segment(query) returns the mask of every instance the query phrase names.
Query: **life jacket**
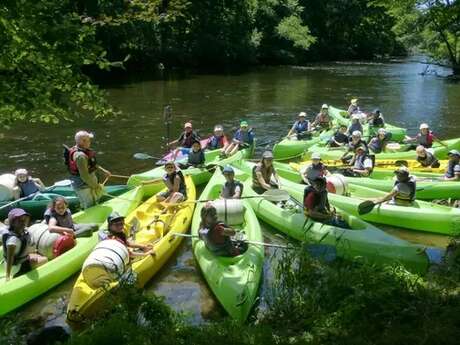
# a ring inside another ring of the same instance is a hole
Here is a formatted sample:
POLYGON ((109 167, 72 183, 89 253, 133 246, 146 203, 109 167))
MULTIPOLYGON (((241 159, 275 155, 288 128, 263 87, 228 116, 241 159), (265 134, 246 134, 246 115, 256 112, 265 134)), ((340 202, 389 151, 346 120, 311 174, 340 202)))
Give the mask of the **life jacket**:
POLYGON ((207 249, 215 255, 221 256, 225 256, 232 255, 234 251, 233 245, 230 238, 222 235, 220 229, 226 225, 222 222, 218 222, 211 228, 203 228, 199 230, 199 234, 201 238, 203 238, 207 249))
POLYGON ((84 149, 77 147, 79 146, 74 146, 70 149, 64 146, 64 160, 70 174, 75 176, 79 176, 80 174, 78 170, 77 164, 74 158, 74 154, 77 152, 83 152, 87 156, 88 162, 88 169, 89 173, 93 173, 97 170, 96 153, 94 150, 88 149, 84 149))
POLYGON ((432 132, 431 131, 427 131, 429 132, 425 135, 423 135, 420 133, 417 134, 417 142, 418 144, 423 146, 426 148, 431 148, 434 140, 434 136, 432 132))
POLYGON ((417 160, 423 167, 427 167, 432 166, 436 163, 438 162, 438 161, 435 156, 431 153, 427 151, 426 152, 425 158, 423 158, 419 156, 417 156, 417 160))
POLYGON ((388 141, 387 136, 382 140, 377 136, 373 138, 372 138, 368 145, 368 148, 374 153, 380 153, 383 151, 384 147, 388 141))
POLYGON ((70 228, 74 230, 74 224, 71 216, 71 212, 68 208, 65 212, 64 215, 62 215, 58 214, 55 210, 47 209, 44 214, 44 219, 47 225, 49 222, 51 218, 55 218, 57 221, 57 226, 70 228))
POLYGON ((337 131, 334 135, 334 140, 338 142, 339 143, 347 143, 348 141, 348 136, 346 134, 342 133, 339 131, 337 131))
POLYGON ((240 195, 242 194, 243 189, 243 185, 240 181, 236 180, 233 180, 233 182, 225 182, 222 193, 223 197, 227 199, 232 198, 235 193, 236 187, 239 187, 241 192, 240 195))
POLYGON ((445 177, 450 178, 456 177, 455 176, 456 172, 458 175, 460 168, 460 162, 458 161, 454 161, 450 160, 449 159, 447 169, 446 167, 445 177))
POLYGON ((317 119, 318 124, 323 127, 324 126, 329 125, 330 121, 330 118, 328 114, 324 114, 320 112, 321 113, 318 113, 315 119, 316 121, 317 119))
POLYGON ((174 181, 177 174, 180 178, 179 192, 184 195, 184 198, 186 198, 186 188, 185 179, 183 174, 182 171, 179 170, 170 175, 166 174, 163 176, 163 180, 168 181, 169 181, 171 185, 174 185, 174 181))
POLYGON ((370 168, 370 172, 372 172, 374 164, 373 157, 370 156, 366 154, 364 154, 360 156, 356 156, 355 154, 355 158, 353 167, 354 169, 363 170, 365 169, 364 163, 366 159, 370 159, 372 162, 372 167, 370 168))
POLYGON ((253 134, 252 129, 250 129, 247 131, 241 131, 241 129, 238 129, 234 137, 235 139, 244 143, 252 144, 253 138, 253 134))
POLYGON ((380 116, 376 118, 374 118, 370 121, 369 125, 373 127, 383 127, 384 125, 384 121, 382 117, 380 116))
POLYGON ((394 199, 393 197, 395 203, 401 205, 409 205, 415 200, 416 188, 416 184, 415 179, 411 176, 408 181, 403 182, 399 181, 395 181, 394 187, 395 186, 399 186, 400 189, 406 189, 405 191, 394 196, 394 199))
POLYGON ((208 144, 207 146, 212 150, 223 148, 227 143, 227 138, 223 135, 219 137, 217 137, 214 135, 209 138, 208 144))
POLYGON ((264 167, 263 168, 262 163, 258 163, 253 167, 252 172, 252 183, 254 187, 261 187, 256 174, 256 171, 258 167, 260 168, 264 181, 268 184, 270 183, 270 179, 273 173, 274 173, 274 169, 273 165, 268 168, 264 167))
POLYGON ((324 213, 328 212, 329 208, 330 208, 328 199, 327 194, 327 190, 320 192, 316 191, 312 186, 309 186, 305 188, 304 193, 304 207, 308 208, 306 202, 309 195, 313 193, 314 198, 313 199, 313 208, 319 212, 324 212, 324 213))
POLYGON ((179 142, 179 146, 187 148, 191 148, 193 142, 201 140, 200 139, 200 137, 196 134, 197 133, 193 131, 190 133, 183 132, 180 138, 179 142))
POLYGON ((293 126, 295 131, 299 134, 300 133, 307 132, 309 128, 309 122, 307 121, 299 122, 301 121, 296 121, 293 126))
POLYGON ((324 176, 325 166, 323 163, 320 163, 316 165, 310 164, 305 171, 305 173, 307 178, 310 183, 310 184, 318 177, 322 177, 324 176))
POLYGON ((7 248, 6 243, 10 237, 16 237, 20 240, 21 244, 20 249, 18 253, 14 255, 13 265, 17 264, 20 261, 26 258, 27 256, 26 250, 30 239, 30 234, 26 231, 25 231, 20 235, 19 235, 14 232, 10 230, 8 230, 8 232, 3 233, 2 237, 3 255, 5 260, 7 260, 7 248))
POLYGON ((352 139, 350 138, 348 145, 348 150, 353 152, 353 153, 355 152, 357 147, 362 146, 363 146, 366 148, 366 152, 368 150, 368 146, 366 142, 364 140, 360 139, 357 143, 353 143, 352 139))
POLYGON ((112 239, 117 241, 126 246, 128 246, 128 243, 126 234, 124 232, 118 233, 114 233, 109 231, 109 232, 107 236, 108 239, 112 239))
POLYGON ((354 131, 361 131, 359 132, 363 133, 363 128, 361 124, 362 123, 356 122, 358 123, 353 123, 349 126, 348 131, 351 136, 354 131))
POLYGON ((33 194, 39 192, 39 189, 34 181, 30 178, 27 178, 29 179, 25 182, 17 182, 17 186, 19 187, 20 191, 20 197, 22 198, 33 194))
POLYGON ((205 158, 203 150, 200 149, 198 152, 191 150, 190 151, 188 155, 188 163, 192 165, 199 165, 204 163, 205 162, 205 158))
POLYGON ((351 104, 348 109, 348 114, 351 115, 355 113, 356 113, 360 112, 360 110, 359 106, 351 104))

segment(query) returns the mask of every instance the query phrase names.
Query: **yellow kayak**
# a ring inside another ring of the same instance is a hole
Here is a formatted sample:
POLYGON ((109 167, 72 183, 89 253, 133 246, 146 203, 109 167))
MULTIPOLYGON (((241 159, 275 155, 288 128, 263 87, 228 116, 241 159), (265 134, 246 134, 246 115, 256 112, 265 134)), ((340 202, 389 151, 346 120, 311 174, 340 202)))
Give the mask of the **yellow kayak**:
MULTIPOLYGON (((132 272, 130 276, 136 278, 136 286, 142 288, 159 270, 172 255, 182 241, 182 237, 172 235, 172 233, 186 233, 190 226, 195 205, 196 191, 191 177, 186 176, 187 196, 187 201, 172 207, 165 207, 165 203, 156 202, 156 195, 146 201, 127 216, 125 222, 129 228, 133 223, 138 227, 134 237, 134 242, 142 244, 152 244, 155 254, 132 258, 128 264, 132 272)), ((110 290, 119 285, 119 279, 97 288, 92 288, 81 273, 74 286, 67 309, 67 321, 78 323, 93 315, 104 306, 102 297, 110 290)))

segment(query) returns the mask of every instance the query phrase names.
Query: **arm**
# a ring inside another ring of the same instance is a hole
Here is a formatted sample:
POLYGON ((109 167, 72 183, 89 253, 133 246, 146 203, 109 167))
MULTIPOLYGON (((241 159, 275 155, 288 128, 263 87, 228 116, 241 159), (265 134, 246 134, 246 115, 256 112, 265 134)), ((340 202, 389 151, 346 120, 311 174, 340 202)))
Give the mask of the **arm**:
POLYGON ((13 265, 14 259, 14 255, 16 247, 15 245, 9 245, 7 246, 6 265, 6 281, 10 280, 11 278, 11 269, 13 265))
POLYGON ((65 227, 58 226, 57 224, 57 220, 53 217, 51 217, 48 224, 48 229, 50 233, 57 233, 63 235, 68 235, 74 237, 75 237, 75 233, 74 233, 73 229, 65 227))
POLYGON ((235 192, 233 196, 231 197, 234 199, 240 199, 241 197, 241 187, 237 185, 235 188, 235 192))
POLYGON ((267 190, 271 189, 271 186, 265 182, 264 178, 263 177, 261 172, 257 171, 256 172, 256 176, 259 183, 262 187, 263 188, 267 190))
POLYGON ((80 175, 80 177, 90 188, 95 189, 99 188, 99 185, 97 181, 97 178, 89 173, 88 168, 88 163, 85 155, 82 153, 78 152, 74 154, 76 155, 75 159, 80 175))
POLYGON ((33 180, 36 185, 39 189, 41 191, 45 190, 46 188, 46 187, 42 181, 40 180, 42 179, 37 178, 33 178, 33 180))
POLYGON ((232 228, 227 227, 223 227, 223 232, 222 230, 223 235, 227 236, 231 237, 229 236, 234 236, 236 233, 234 229, 232 228))
POLYGON ((391 192, 381 198, 378 199, 374 202, 379 203, 383 203, 390 200, 395 196, 396 196, 398 192, 397 191, 393 189, 391 192))
POLYGON ((97 169, 101 170, 104 174, 110 177, 112 175, 111 172, 105 169, 101 166, 97 165, 97 169))

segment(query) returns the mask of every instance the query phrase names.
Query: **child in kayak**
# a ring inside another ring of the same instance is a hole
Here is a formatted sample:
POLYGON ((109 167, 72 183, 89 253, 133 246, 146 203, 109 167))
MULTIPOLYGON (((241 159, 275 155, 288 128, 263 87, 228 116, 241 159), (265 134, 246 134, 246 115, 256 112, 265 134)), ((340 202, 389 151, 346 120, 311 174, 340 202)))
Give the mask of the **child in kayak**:
POLYGON ((211 203, 207 203, 201 210, 201 221, 199 229, 199 237, 205 242, 206 248, 216 256, 223 256, 232 257, 240 255, 246 251, 248 247, 246 242, 240 241, 234 241, 230 238, 235 235, 236 231, 218 220, 216 208, 211 203))
POLYGON ((225 149, 229 144, 226 136, 225 136, 223 127, 220 125, 216 125, 214 128, 214 134, 207 141, 205 149, 212 150, 220 149, 225 150, 225 149))
POLYGON ((193 129, 192 123, 187 121, 184 125, 184 132, 182 132, 178 139, 175 140, 167 144, 170 146, 176 144, 180 147, 190 149, 194 141, 200 141, 200 137, 193 129))
POLYGON ((356 150, 355 154, 349 164, 350 168, 341 171, 345 176, 358 177, 366 177, 370 175, 373 169, 373 161, 368 155, 366 151, 366 147, 360 145, 356 150))
POLYGON ((390 136, 383 127, 377 130, 377 135, 370 140, 368 144, 368 148, 372 153, 377 154, 385 151, 388 143, 390 139, 390 136))
POLYGON ((417 136, 412 138, 410 137, 406 137, 404 141, 404 142, 408 143, 412 143, 408 150, 412 150, 416 148, 416 146, 421 145, 425 147, 426 148, 431 148, 433 144, 434 141, 439 141, 433 133, 433 132, 429 130, 429 125, 425 123, 422 123, 419 128, 420 128, 420 132, 416 135, 417 136))
POLYGON ((235 134, 231 144, 225 149, 224 148, 223 154, 227 156, 231 156, 236 153, 239 149, 246 148, 252 146, 254 141, 254 132, 250 129, 247 121, 241 121, 240 127, 235 134))
POLYGON ((394 171, 396 175, 397 180, 396 180, 392 191, 385 196, 381 198, 376 200, 376 203, 381 203, 389 201, 389 204, 392 204, 400 206, 411 206, 415 200, 416 190, 416 182, 414 177, 409 175, 410 173, 407 167, 403 166, 394 171))
POLYGON ((334 135, 330 140, 328 144, 331 147, 340 147, 345 145, 349 142, 349 138, 346 133, 347 133, 347 126, 345 125, 340 125, 339 129, 338 129, 334 135))
MULTIPOLYGON (((162 201, 169 203, 175 203, 183 201, 187 199, 185 179, 184 176, 180 170, 179 171, 173 161, 168 161, 165 165, 166 174, 163 177, 164 183, 168 190, 164 192, 158 193, 157 200, 161 202, 162 201)), ((146 181, 144 183, 148 183, 151 181, 146 181)))
POLYGON ((180 168, 182 169, 186 169, 190 167, 200 167, 204 165, 205 161, 205 157, 204 152, 201 147, 201 145, 199 141, 198 141, 193 142, 193 143, 187 159, 187 163, 183 164, 184 163, 179 163, 180 168))
POLYGON ((316 153, 313 153, 311 157, 311 161, 312 163, 307 166, 302 172, 301 175, 303 180, 307 185, 311 185, 315 179, 316 180, 319 177, 323 177, 329 174, 329 173, 325 165, 321 162, 321 158, 320 154, 315 152, 316 153))
POLYGON ((368 119, 369 127, 372 128, 383 128, 385 124, 383 116, 380 111, 379 109, 375 109, 370 115, 368 119))
POLYGON ((280 188, 280 184, 278 176, 273 166, 273 154, 269 151, 265 151, 262 156, 261 161, 254 166, 252 172, 252 187, 254 191, 258 194, 262 194, 268 190, 275 188, 276 189, 280 188))
POLYGON ((352 99, 351 99, 349 107, 347 112, 349 117, 350 117, 354 114, 360 113, 361 111, 358 105, 358 99, 356 98, 352 99))
POLYGON ((16 178, 15 182, 15 186, 13 190, 14 191, 15 199, 23 198, 44 190, 46 188, 42 181, 38 178, 32 178, 29 174, 27 170, 22 168, 16 170, 15 173, 16 178))
POLYGON ((239 181, 234 179, 235 175, 234 169, 228 165, 224 167, 222 172, 226 180, 220 195, 220 198, 227 199, 240 199, 242 195, 243 188, 243 184, 239 181))
POLYGON ((321 130, 325 130, 329 129, 332 125, 328 110, 328 106, 327 104, 323 104, 320 111, 315 118, 314 122, 312 124, 312 128, 318 128, 321 130))
POLYGON ((423 168, 424 167, 438 168, 440 167, 440 163, 436 157, 423 146, 419 145, 416 149, 417 160, 423 168))
POLYGON ((22 274, 26 273, 39 266, 44 264, 48 261, 46 257, 35 252, 35 246, 32 244, 30 234, 26 231, 30 220, 30 215, 21 208, 13 208, 8 214, 8 229, 2 235, 2 239, 3 253, 5 265, 5 280, 7 281, 22 274))
POLYGON ((449 162, 448 160, 448 165, 445 172, 444 179, 450 181, 456 181, 460 180, 460 152, 456 150, 450 150, 448 154, 449 162))
POLYGON ((361 133, 363 132, 363 128, 362 125, 359 120, 360 119, 358 115, 357 114, 353 114, 351 117, 351 123, 347 131, 350 137, 355 131, 359 131, 361 133))
POLYGON ((298 120, 295 122, 290 130, 287 135, 288 138, 295 140, 302 140, 309 139, 311 135, 310 133, 311 129, 310 127, 310 123, 306 118, 306 113, 304 112, 300 112, 298 116, 298 120))

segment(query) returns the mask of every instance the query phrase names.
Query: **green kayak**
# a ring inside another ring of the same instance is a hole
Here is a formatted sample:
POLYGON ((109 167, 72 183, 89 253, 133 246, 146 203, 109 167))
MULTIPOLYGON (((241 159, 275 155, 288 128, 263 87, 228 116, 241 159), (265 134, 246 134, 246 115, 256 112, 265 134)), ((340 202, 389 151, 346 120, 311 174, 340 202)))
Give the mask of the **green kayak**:
MULTIPOLYGON (((75 247, 45 264, 25 274, 6 282, 4 278, 0 278, 0 315, 4 315, 31 300, 39 296, 48 290, 57 285, 78 271, 86 258, 98 241, 98 235, 96 231, 91 237, 79 238, 75 247)), ((101 226, 111 212, 116 211, 122 215, 126 215, 136 208, 141 202, 144 195, 142 186, 129 191, 118 197, 75 214, 73 218, 76 223, 96 223, 101 226)), ((4 277, 5 264, 0 265, 0 277, 4 277)), ((3 250, 0 248, 0 256, 3 257, 3 250)))
MULTIPOLYGON (((264 247, 257 245, 249 244, 248 250, 241 255, 234 257, 228 257, 216 256, 206 248, 205 244, 202 240, 193 239, 193 249, 194 255, 209 286, 221 304, 231 317, 241 322, 246 320, 256 299, 261 278, 264 258, 264 247)), ((252 241, 262 241, 263 237, 260 226, 255 214, 247 200, 241 200, 244 208, 244 223, 239 225, 229 224, 235 229, 244 232, 246 239, 252 241)), ((225 179, 217 169, 213 176, 201 194, 200 200, 214 199, 218 198, 225 179)), ((198 235, 200 220, 200 212, 205 203, 197 203, 192 223, 192 235, 198 235)))
MULTIPOLYGON (((430 257, 442 257, 444 250, 416 245, 388 234, 368 222, 341 210, 337 211, 352 229, 346 229, 317 222, 305 218, 302 208, 298 209, 286 209, 263 199, 252 198, 248 200, 259 218, 289 236, 297 240, 309 243, 330 245, 335 247, 338 256, 349 259, 365 260, 370 263, 385 265, 398 263, 415 273, 425 273, 432 263, 438 262, 434 259, 430 259, 427 253, 434 254, 430 257)), ((299 203, 303 203, 303 185, 301 189, 286 181, 283 185, 283 189, 287 190, 299 203)), ((251 196, 256 195, 251 187, 252 181, 248 177, 244 183, 244 196, 251 196)), ((234 165, 248 171, 252 168, 252 164, 248 162, 234 165)))
MULTIPOLYGON (((460 234, 460 209, 435 204, 423 201, 416 200, 412 206, 399 206, 386 203, 376 206, 370 213, 359 216, 364 220, 398 227, 453 236, 460 234)), ((367 199, 374 199, 379 198, 387 194, 386 192, 352 184, 348 184, 346 196, 329 193, 329 201, 336 207, 358 217, 358 205, 367 199)), ((284 178, 283 182, 295 189, 303 191, 306 185, 300 184, 301 180, 299 173, 291 169, 284 170, 278 166, 277 173, 284 178)))
MULTIPOLYGON (((349 126, 350 124, 350 119, 347 117, 348 115, 346 111, 330 106, 329 107, 329 115, 339 124, 343 124, 349 126)), ((403 140, 406 136, 406 129, 386 123, 384 127, 387 132, 391 133, 391 140, 398 142, 403 140)), ((367 139, 376 135, 378 128, 374 128, 369 126, 368 124, 363 124, 363 136, 367 139)))
MULTIPOLYGON (((223 166, 237 160, 244 158, 250 158, 254 151, 254 144, 252 147, 241 150, 232 156, 223 159, 219 158, 220 150, 205 151, 206 167, 200 168, 189 168, 181 171, 186 175, 192 176, 193 181, 195 185, 200 185, 206 183, 211 178, 214 165, 218 165, 223 166)), ((127 183, 128 186, 138 186, 142 181, 162 178, 165 173, 163 165, 139 174, 132 174, 127 183)), ((150 196, 158 192, 163 186, 161 184, 161 188, 154 186, 146 191, 146 194, 150 196)), ((185 163, 187 158, 177 161, 180 162, 185 163)))
MULTIPOLYGON (((73 213, 79 209, 79 200, 71 186, 60 186, 51 189, 50 187, 49 192, 35 194, 32 198, 20 201, 9 206, 2 208, 1 207, 11 203, 10 201, 0 202, 0 220, 6 219, 9 210, 16 207, 24 209, 30 214, 33 219, 42 219, 45 211, 51 201, 58 196, 64 196, 69 204, 69 208, 73 213)), ((111 195, 119 195, 128 191, 129 187, 124 185, 105 186, 105 192, 111 195)), ((110 198, 107 196, 103 196, 102 203, 110 198)))

